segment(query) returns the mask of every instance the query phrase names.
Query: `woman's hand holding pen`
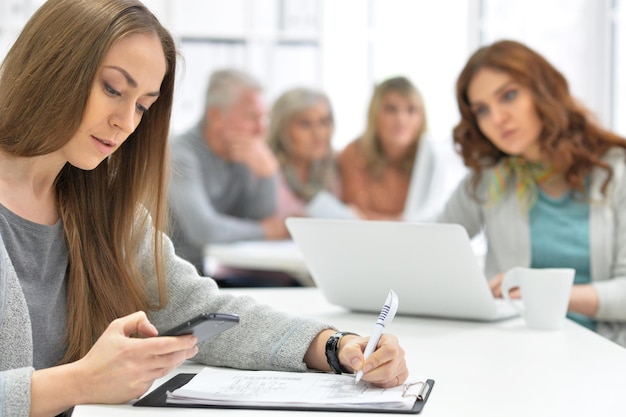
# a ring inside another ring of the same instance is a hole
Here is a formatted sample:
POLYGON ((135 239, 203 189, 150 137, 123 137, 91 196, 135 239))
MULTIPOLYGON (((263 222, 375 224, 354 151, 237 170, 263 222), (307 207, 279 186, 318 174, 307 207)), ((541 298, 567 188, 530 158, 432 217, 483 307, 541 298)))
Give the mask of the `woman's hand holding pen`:
POLYGON ((405 359, 405 351, 399 344, 398 338, 393 335, 385 333, 381 337, 374 352, 365 359, 363 353, 366 347, 369 338, 365 337, 349 336, 344 336, 340 342, 339 346, 338 357, 342 366, 350 370, 356 371, 363 370, 363 375, 362 380, 367 381, 384 388, 396 386, 405 382, 409 374, 405 359))

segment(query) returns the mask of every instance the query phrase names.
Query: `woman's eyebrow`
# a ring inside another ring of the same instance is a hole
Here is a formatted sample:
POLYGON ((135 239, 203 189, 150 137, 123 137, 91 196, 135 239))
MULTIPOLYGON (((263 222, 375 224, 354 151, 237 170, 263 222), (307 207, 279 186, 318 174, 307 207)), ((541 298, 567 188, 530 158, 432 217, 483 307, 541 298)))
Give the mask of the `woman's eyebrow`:
MULTIPOLYGON (((113 69, 118 71, 124 76, 128 83, 131 87, 136 88, 138 87, 138 84, 134 78, 124 69, 118 66, 105 66, 105 68, 113 69)), ((150 92, 145 95, 156 97, 158 97, 160 94, 159 90, 154 92, 150 92)))
MULTIPOLYGON (((493 94, 494 95, 500 95, 505 89, 509 88, 512 84, 515 86, 516 82, 512 80, 507 80, 509 81, 506 81, 501 85, 497 88, 495 90, 493 94)), ((483 103, 481 100, 474 101, 468 100, 471 107, 472 106, 477 106, 483 103)))
POLYGON ((499 94, 504 90, 508 88, 513 84, 513 85, 517 83, 516 82, 512 80, 509 80, 504 83, 498 88, 496 89, 495 93, 498 94, 499 94))

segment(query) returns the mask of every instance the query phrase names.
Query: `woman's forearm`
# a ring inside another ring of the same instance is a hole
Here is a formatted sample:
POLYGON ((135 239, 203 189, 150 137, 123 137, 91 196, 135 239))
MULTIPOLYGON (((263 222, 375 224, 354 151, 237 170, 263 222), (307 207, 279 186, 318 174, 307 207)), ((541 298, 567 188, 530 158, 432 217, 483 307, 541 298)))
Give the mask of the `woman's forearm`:
POLYGON ((568 310, 572 312, 583 314, 590 317, 594 317, 598 311, 599 299, 597 292, 591 284, 582 284, 580 285, 574 285, 571 290, 570 299, 568 310))

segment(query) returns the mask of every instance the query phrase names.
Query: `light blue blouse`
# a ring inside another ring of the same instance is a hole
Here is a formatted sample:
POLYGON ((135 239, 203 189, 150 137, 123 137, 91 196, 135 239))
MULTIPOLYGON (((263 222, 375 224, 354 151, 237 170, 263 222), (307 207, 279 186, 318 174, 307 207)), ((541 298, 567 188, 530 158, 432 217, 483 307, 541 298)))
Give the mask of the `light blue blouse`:
MULTIPOLYGON (((536 202, 529 212, 529 218, 531 241, 531 268, 541 268, 570 267, 576 270, 574 284, 586 284, 591 282, 590 248, 589 229, 589 205, 582 197, 568 193, 558 198, 551 197, 540 191, 536 202)), ((595 330, 596 322, 589 317, 576 313, 569 312, 568 317, 586 327, 595 330)))

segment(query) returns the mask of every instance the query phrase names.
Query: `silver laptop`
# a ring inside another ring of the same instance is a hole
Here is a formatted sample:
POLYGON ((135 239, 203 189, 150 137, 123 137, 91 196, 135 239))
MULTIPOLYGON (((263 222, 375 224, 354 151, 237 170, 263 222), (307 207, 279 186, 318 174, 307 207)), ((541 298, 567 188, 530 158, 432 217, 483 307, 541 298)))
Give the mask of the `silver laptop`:
POLYGON ((378 313, 386 295, 391 288, 398 294, 399 302, 398 314, 485 321, 494 321, 519 315, 516 309, 502 299, 494 299, 472 249, 470 241, 465 229, 458 225, 448 224, 301 218, 287 218, 286 224, 294 240, 301 251, 316 285, 330 302, 357 311, 378 313))

